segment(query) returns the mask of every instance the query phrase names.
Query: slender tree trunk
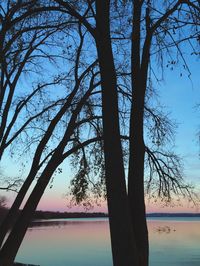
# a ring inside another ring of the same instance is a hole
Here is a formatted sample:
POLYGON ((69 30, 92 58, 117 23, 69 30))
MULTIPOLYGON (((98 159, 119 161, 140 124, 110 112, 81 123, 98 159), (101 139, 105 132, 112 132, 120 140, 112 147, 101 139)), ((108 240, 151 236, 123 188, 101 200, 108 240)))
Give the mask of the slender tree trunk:
POLYGON ((55 165, 57 165, 57 160, 59 160, 57 156, 54 156, 54 157, 48 165, 39 179, 27 201, 19 217, 6 241, 3 246, 0 252, 0 265, 5 266, 9 266, 13 265, 13 263, 19 248, 27 230, 28 226, 40 200, 45 190, 45 189, 49 182, 53 173, 55 170, 55 165))
POLYGON ((68 98, 64 105, 57 114, 51 122, 45 134, 37 148, 34 156, 33 161, 30 172, 28 176, 24 182, 14 202, 7 215, 2 223, 0 227, 0 248, 6 235, 15 222, 17 217, 18 211, 27 192, 35 177, 37 173, 41 156, 46 144, 48 141, 53 131, 59 120, 66 111, 67 109, 70 105, 78 89, 78 85, 72 92, 68 98))
POLYGON ((39 179, 27 201, 19 217, 7 239, 2 248, 0 252, 0 265, 9 266, 13 263, 16 255, 23 239, 27 230, 30 221, 43 194, 53 174, 56 169, 65 158, 65 156, 63 156, 63 152, 67 144, 67 143, 74 131, 75 126, 77 117, 81 110, 85 102, 91 93, 92 87, 87 90, 87 91, 84 95, 78 104, 71 117, 64 135, 61 141, 58 145, 51 158, 47 165, 43 171, 39 179))
POLYGON ((17 218, 19 209, 26 194, 35 176, 35 175, 32 170, 32 172, 29 175, 24 182, 15 199, 14 202, 8 212, 6 216, 1 224, 0 229, 0 248, 6 236, 6 235, 9 231, 9 230, 15 222, 17 218))
POLYGON ((137 255, 134 236, 131 224, 129 207, 125 181, 125 177, 119 127, 118 105, 117 88, 116 76, 112 51, 111 45, 109 23, 109 9, 110 1, 106 0, 97 0, 96 3, 97 23, 96 38, 96 42, 101 74, 102 88, 102 105, 103 119, 104 141, 105 163, 105 169, 109 217, 112 249, 113 259, 114 266, 138 266, 137 255))

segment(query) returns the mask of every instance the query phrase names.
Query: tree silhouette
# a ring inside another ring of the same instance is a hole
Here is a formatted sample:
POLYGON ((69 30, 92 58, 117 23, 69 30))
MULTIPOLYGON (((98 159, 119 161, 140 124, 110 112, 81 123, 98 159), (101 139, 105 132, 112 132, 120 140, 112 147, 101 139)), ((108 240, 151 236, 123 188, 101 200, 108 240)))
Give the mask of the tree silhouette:
MULTIPOLYGON (((8 4, 2 3, 1 8, 1 38, 0 51, 1 55, 0 62, 1 77, 0 88, 0 110, 1 114, 0 125, 0 159, 2 160, 3 155, 9 146, 15 144, 15 148, 11 148, 11 157, 16 156, 16 142, 19 141, 20 150, 23 150, 23 136, 26 137, 25 149, 29 149, 29 146, 38 140, 32 137, 33 132, 39 118, 43 120, 43 127, 49 119, 48 115, 55 107, 61 103, 61 100, 55 101, 49 104, 48 97, 45 102, 43 95, 48 88, 61 82, 63 78, 57 78, 51 82, 36 83, 28 84, 26 89, 20 87, 20 84, 25 76, 29 73, 34 73, 36 79, 42 67, 38 70, 37 65, 41 57, 44 63, 56 59, 53 54, 50 55, 46 48, 46 43, 50 40, 51 36, 66 26, 66 22, 63 24, 60 17, 55 18, 53 22, 45 11, 50 9, 46 7, 41 8, 35 5, 35 1, 30 1, 26 3, 11 1, 8 4), (40 16, 40 12, 43 12, 43 17, 40 16), (50 19, 51 23, 47 24, 50 19), (30 136, 29 140, 26 136, 30 136)), ((0 246, 9 228, 11 220, 13 221, 24 197, 29 187, 35 176, 32 174, 32 180, 26 180, 21 188, 19 193, 7 217, 1 226, 0 235, 0 246)), ((16 190, 16 186, 22 181, 21 179, 15 180, 10 179, 4 181, 5 185, 0 189, 9 190, 16 190)))
MULTIPOLYGON (((84 141, 81 140, 81 134, 77 135, 76 132, 80 126, 93 120, 99 119, 99 116, 88 116, 87 112, 85 118, 84 114, 79 120, 79 115, 95 88, 99 86, 98 78, 99 72, 95 70, 97 62, 96 61, 88 65, 81 66, 82 72, 79 69, 80 59, 84 36, 79 28, 80 38, 80 43, 77 49, 76 58, 73 69, 74 77, 74 87, 71 86, 71 79, 69 79, 69 91, 67 96, 63 100, 60 108, 51 119, 49 124, 40 141, 35 151, 30 171, 17 196, 2 226, 3 230, 1 231, 2 241, 8 229, 7 223, 10 219, 15 217, 17 212, 28 189, 36 176, 39 174, 38 180, 19 217, 2 248, 0 254, 1 263, 12 264, 25 233, 31 218, 42 196, 44 191, 51 179, 52 175, 65 158, 72 154, 76 151, 93 142, 100 140, 99 137, 94 136, 84 141), (55 134, 55 129, 59 127, 62 119, 67 115, 67 120, 65 120, 65 125, 63 133, 56 145, 46 156, 45 153, 48 143, 55 134), (12 255, 10 252, 10 248, 12 248, 12 255)), ((71 72, 68 74, 71 76, 71 72)))
MULTIPOLYGON (((192 42, 199 42, 199 32, 197 26, 199 22, 199 9, 197 1, 179 0, 175 2, 165 1, 161 6, 159 1, 106 1, 102 0, 90 1, 71 1, 55 0, 49 5, 44 1, 38 6, 33 5, 31 11, 26 11, 25 16, 43 11, 55 11, 66 15, 80 30, 84 29, 85 34, 94 46, 97 52, 101 79, 103 133, 105 162, 105 181, 108 204, 113 260, 114 265, 133 265, 148 266, 148 236, 145 213, 145 182, 144 178, 145 152, 149 169, 149 178, 146 186, 149 192, 154 180, 158 180, 157 195, 171 199, 171 193, 185 193, 190 197, 189 187, 185 185, 180 174, 180 167, 178 157, 161 149, 165 135, 163 128, 167 121, 147 105, 147 97, 151 98, 149 91, 151 85, 157 78, 156 64, 153 62, 156 56, 163 71, 167 60, 167 66, 173 67, 179 61, 183 62, 184 69, 190 73, 181 45, 186 42, 194 49, 192 42), (128 107, 130 114, 124 121, 129 121, 128 134, 129 145, 128 154, 128 192, 126 188, 124 165, 124 159, 121 141, 120 116, 123 112, 120 113, 119 95, 126 95, 130 101, 128 107), (144 126, 144 116, 152 118, 154 125, 151 137, 156 144, 150 149, 145 141, 144 126), (125 80, 119 85, 125 75, 129 84, 128 90, 122 88, 126 87, 125 80), (124 57, 116 52, 122 49, 124 53, 124 57), (173 57, 173 51, 177 51, 176 61, 173 57), (124 71, 123 63, 129 71, 124 71), (127 41, 125 45, 120 44, 125 40, 127 41)), ((36 150, 31 170, 29 175, 31 183, 42 164, 42 172, 39 179, 10 235, 1 250, 1 259, 8 264, 13 262, 14 258, 25 233, 31 217, 53 173, 65 157, 85 145, 78 145, 65 152, 66 146, 73 135, 78 143, 75 131, 77 120, 84 104, 91 105, 87 101, 91 95, 93 88, 89 88, 84 94, 82 90, 79 74, 79 60, 77 60, 74 74, 78 92, 80 88, 82 98, 76 99, 76 86, 49 124, 36 150), (71 111, 67 128, 64 134, 59 140, 56 147, 44 159, 44 165, 42 158, 46 145, 51 137, 57 125, 67 110, 71 111)), ((83 199, 87 189, 87 181, 85 177, 88 170, 83 150, 83 163, 78 174, 72 184, 74 188, 73 192, 78 202, 83 199)), ((99 137, 84 141, 86 144, 99 139, 99 137)), ((91 80, 95 80, 94 76, 99 74, 92 72, 91 80)), ((80 59, 79 48, 75 55, 80 59)), ((91 73, 92 69, 87 69, 86 74, 91 73)))

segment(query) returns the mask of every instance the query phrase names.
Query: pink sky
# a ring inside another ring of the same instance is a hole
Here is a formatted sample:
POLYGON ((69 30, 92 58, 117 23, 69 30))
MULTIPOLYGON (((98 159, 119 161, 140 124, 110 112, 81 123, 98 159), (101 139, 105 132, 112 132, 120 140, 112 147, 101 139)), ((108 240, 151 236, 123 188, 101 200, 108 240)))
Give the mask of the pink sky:
MULTIPOLYGON (((52 197, 49 197, 48 193, 45 194, 39 204, 37 209, 40 210, 58 211, 62 212, 69 211, 71 212, 76 211, 84 211, 84 209, 80 207, 76 207, 68 208, 68 203, 67 198, 59 194, 54 194, 52 191, 52 197)), ((146 208, 148 213, 153 212, 196 212, 200 212, 200 210, 196 208, 192 207, 186 201, 182 203, 182 206, 170 207, 162 206, 158 204, 148 203, 146 204, 146 208)), ((104 202, 100 206, 96 206, 90 211, 99 212, 107 212, 107 204, 108 203, 104 202)))
MULTIPOLYGON (((69 184, 66 179, 65 176, 58 176, 54 181, 53 186, 50 190, 49 185, 47 188, 39 204, 37 209, 39 210, 43 210, 56 211, 65 212, 84 211, 84 209, 80 207, 76 207, 70 208, 68 207, 69 203, 67 200, 66 195, 67 189, 68 191, 69 184)), ((200 212, 200 210, 195 208, 191 208, 186 201, 182 202, 182 206, 170 207, 163 207, 159 204, 151 203, 147 202, 146 207, 147 213, 154 212, 200 212)), ((102 203, 100 207, 95 206, 91 211, 94 212, 107 212, 107 205, 105 201, 104 203, 102 203)), ((8 206, 10 206, 16 196, 15 193, 6 193, 4 194, 9 200, 8 206)))
MULTIPOLYGON (((43 196, 38 206, 37 210, 51 211, 68 212, 77 212, 86 211, 81 207, 75 206, 71 208, 69 208, 69 203, 67 199, 64 195, 65 194, 56 193, 53 191, 48 190, 43 196)), ((171 213, 178 212, 183 212, 200 213, 200 209, 190 206, 186 201, 182 203, 182 206, 168 207, 160 205, 161 204, 146 203, 146 207, 147 213, 158 212, 173 212, 171 213)), ((102 203, 101 202, 101 206, 93 206, 95 207, 89 211, 94 212, 107 212, 107 205, 106 201, 102 203)), ((10 195, 9 198, 7 194, 6 193, 5 195, 9 200, 8 204, 8 208, 12 203, 15 197, 15 194, 10 195)))
MULTIPOLYGON (((47 188, 39 204, 37 209, 39 210, 56 211, 65 212, 69 212, 84 211, 84 209, 80 207, 75 207, 69 208, 69 203, 66 197, 66 189, 63 185, 63 183, 61 179, 60 182, 55 183, 55 187, 54 185, 52 189, 48 188, 47 188)), ((155 212, 190 212, 199 213, 200 211, 199 209, 193 207, 193 208, 189 205, 187 201, 183 202, 182 201, 182 206, 168 207, 164 206, 164 208, 161 204, 157 204, 149 202, 146 203, 146 209, 148 213, 155 212)), ((89 211, 93 212, 107 212, 107 204, 108 203, 104 202, 99 206, 93 206, 95 207, 89 211)), ((12 203, 16 195, 15 193, 1 193, 6 196, 9 201, 8 202, 8 208, 12 203)))

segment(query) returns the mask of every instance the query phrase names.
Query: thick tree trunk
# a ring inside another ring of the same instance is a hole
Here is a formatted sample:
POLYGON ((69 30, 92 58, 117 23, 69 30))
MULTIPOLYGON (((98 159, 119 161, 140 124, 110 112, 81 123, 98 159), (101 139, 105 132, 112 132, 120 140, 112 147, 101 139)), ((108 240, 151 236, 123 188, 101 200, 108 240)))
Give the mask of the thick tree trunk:
POLYGON ((145 202, 144 187, 144 166, 145 146, 143 136, 143 126, 144 106, 146 86, 146 75, 137 65, 133 68, 139 68, 138 70, 134 70, 134 73, 138 71, 138 75, 133 75, 132 81, 133 87, 133 101, 131 110, 130 125, 130 135, 129 160, 128 183, 128 194, 132 218, 133 230, 135 234, 137 247, 139 256, 139 266, 148 266, 149 251, 148 232, 146 220, 145 202))
MULTIPOLYGON (((148 234, 147 226, 146 221, 146 216, 144 196, 144 154, 145 150, 144 146, 142 129, 143 125, 142 120, 140 113, 142 111, 138 111, 136 105, 132 111, 131 117, 130 130, 130 153, 129 162, 128 185, 128 193, 130 205, 132 219, 133 229, 135 234, 137 247, 139 258, 139 266, 147 266, 148 264, 149 251, 148 234)), ((134 104, 136 100, 134 97, 134 104)))
POLYGON ((149 260, 149 251, 148 232, 146 220, 145 202, 144 193, 144 166, 145 146, 143 136, 144 110, 148 68, 149 58, 149 52, 151 40, 150 36, 147 35, 141 52, 141 12, 142 2, 139 0, 135 0, 133 3, 133 20, 132 43, 132 56, 131 60, 132 66, 131 65, 132 79, 132 102, 130 122, 130 136, 129 161, 128 184, 128 194, 130 205, 133 229, 135 234, 139 258, 139 266, 148 266, 149 260))
POLYGON ((120 136, 119 123, 117 87, 116 76, 112 51, 111 45, 109 25, 109 0, 97 0, 96 3, 97 22, 96 37, 96 42, 100 68, 102 85, 102 105, 103 119, 104 141, 105 163, 105 169, 109 218, 113 260, 114 266, 138 266, 137 254, 133 231, 131 226, 130 213, 126 188, 123 159, 120 136))
POLYGON ((129 159, 128 182, 128 194, 131 213, 133 229, 135 235, 139 258, 139 266, 148 266, 149 256, 149 251, 148 232, 146 220, 145 202, 144 187, 144 164, 145 148, 143 136, 143 123, 145 94, 146 88, 146 83, 145 81, 146 75, 142 75, 142 71, 137 69, 137 65, 133 67, 136 68, 133 72, 137 72, 138 70, 138 75, 133 75, 133 101, 131 110, 130 125, 130 136, 129 159))

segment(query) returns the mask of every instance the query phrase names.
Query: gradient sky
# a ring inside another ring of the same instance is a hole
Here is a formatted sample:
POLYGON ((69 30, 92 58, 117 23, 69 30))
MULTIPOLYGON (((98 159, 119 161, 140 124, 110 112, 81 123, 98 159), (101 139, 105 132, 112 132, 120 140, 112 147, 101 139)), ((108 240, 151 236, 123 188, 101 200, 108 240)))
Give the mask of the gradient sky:
MULTIPOLYGON (((166 107, 166 111, 170 113, 170 117, 176 121, 178 125, 175 145, 175 149, 179 155, 183 158, 184 164, 184 173, 185 179, 199 187, 200 146, 198 132, 200 129, 200 109, 196 108, 197 104, 200 104, 200 71, 199 64, 196 59, 191 57, 189 60, 189 65, 191 73, 191 81, 184 72, 182 77, 180 77, 180 69, 178 66, 173 72, 167 69, 165 73, 165 80, 159 84, 155 84, 157 90, 160 95, 160 102, 166 107)), ((48 187, 37 209, 59 211, 79 211, 83 209, 77 208, 68 209, 65 195, 69 184, 70 176, 71 178, 70 166, 65 163, 64 166, 63 173, 54 179, 52 190, 48 187)), ((191 209, 185 201, 183 207, 165 208, 151 203, 147 204, 147 212, 184 212, 186 211, 191 212, 199 212, 199 209, 191 209)), ((6 164, 1 169, 8 169, 8 163, 9 165, 9 170, 12 174, 16 172, 16 168, 17 162, 10 165, 10 161, 6 160, 6 164)), ((106 202, 100 207, 95 207, 93 211, 107 211, 106 202)), ((15 193, 0 193, 9 196, 11 202, 14 199, 15 193)))
MULTIPOLYGON (((199 168, 200 160, 199 155, 200 149, 200 145, 197 133, 200 128, 200 111, 194 107, 200 102, 200 94, 199 89, 200 87, 198 63, 192 62, 191 66, 192 78, 191 76, 192 82, 185 76, 179 78, 178 69, 173 72, 166 72, 165 80, 159 89, 160 95, 160 101, 166 106, 166 110, 170 112, 170 117, 176 120, 178 124, 176 139, 176 145, 175 150, 183 157, 184 163, 184 169, 185 179, 192 182, 198 186, 199 184, 199 168)), ((53 187, 48 186, 38 207, 38 209, 44 210, 63 211, 82 211, 82 208, 75 208, 69 209, 65 195, 69 184, 69 180, 71 176, 70 167, 66 162, 64 165, 63 173, 55 178, 53 183, 53 187)), ((162 206, 150 203, 147 203, 147 212, 199 212, 199 209, 190 208, 186 201, 182 207, 167 208, 162 206)), ((95 207, 92 211, 107 211, 106 202, 100 207, 95 207)), ((9 197, 14 200, 14 195, 12 192, 9 197)), ((14 172, 14 164, 12 167, 14 172)))
MULTIPOLYGON (((166 107, 166 111, 169 111, 170 117, 176 121, 178 125, 175 145, 175 149, 179 155, 183 158, 184 164, 184 175, 186 180, 190 181, 197 186, 199 186, 200 174, 199 175, 200 155, 199 157, 200 149, 200 145, 198 136, 198 132, 200 129, 200 112, 196 107, 199 102, 200 105, 200 70, 198 62, 195 60, 190 59, 191 81, 186 74, 181 77, 179 67, 173 71, 166 71, 165 75, 165 79, 163 83, 159 84, 160 88, 156 88, 160 94, 160 101, 166 107)), ((69 167, 66 166, 66 175, 58 177, 55 179, 53 188, 46 191, 37 209, 47 209, 65 211, 67 210, 67 205, 65 195, 68 183, 65 177, 70 177, 69 167)), ((147 212, 182 212, 186 211, 191 212, 199 212, 199 210, 188 206, 188 202, 184 202, 182 207, 167 208, 160 205, 156 205, 151 203, 147 204, 147 212)), ((95 207, 94 211, 107 211, 106 203, 99 207, 95 207)), ((71 210, 80 210, 80 208, 74 208, 71 210)))

